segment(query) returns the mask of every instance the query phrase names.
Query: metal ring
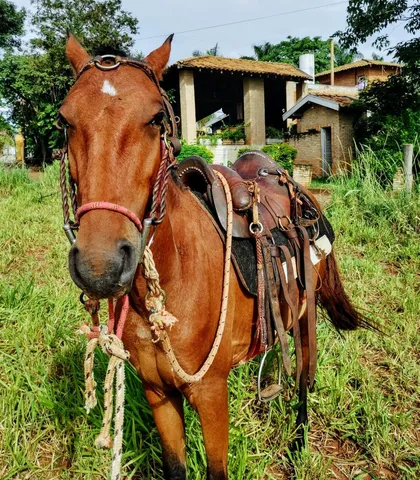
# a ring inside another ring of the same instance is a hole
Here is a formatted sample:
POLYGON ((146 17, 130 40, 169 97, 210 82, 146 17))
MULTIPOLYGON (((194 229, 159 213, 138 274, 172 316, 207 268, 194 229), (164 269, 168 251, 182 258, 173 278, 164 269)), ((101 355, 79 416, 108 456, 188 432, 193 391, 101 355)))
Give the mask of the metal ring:
POLYGON ((84 305, 85 305, 86 300, 84 299, 85 295, 85 294, 86 293, 82 292, 79 297, 80 302, 84 305))
POLYGON ((255 235, 256 234, 260 234, 263 232, 264 228, 261 222, 256 223, 252 222, 251 222, 249 226, 250 233, 255 235), (255 231, 254 229, 255 227, 255 231))
POLYGON ((116 61, 117 56, 115 55, 108 54, 106 55, 101 56, 101 60, 94 60, 95 66, 100 69, 103 70, 111 70, 119 67, 121 63, 120 61, 116 62, 116 61), (113 65, 106 66, 101 63, 102 61, 107 59, 111 59, 115 61, 113 65))

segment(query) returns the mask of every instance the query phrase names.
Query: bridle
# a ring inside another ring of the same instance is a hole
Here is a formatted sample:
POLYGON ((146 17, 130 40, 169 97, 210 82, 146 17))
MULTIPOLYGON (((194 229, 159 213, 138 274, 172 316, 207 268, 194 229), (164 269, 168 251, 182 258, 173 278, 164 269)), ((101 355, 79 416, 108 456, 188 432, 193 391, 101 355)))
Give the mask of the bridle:
POLYGON ((111 55, 95 56, 80 70, 76 77, 76 83, 82 74, 91 68, 97 68, 104 71, 116 69, 122 66, 128 66, 141 69, 156 86, 161 96, 165 115, 161 125, 161 159, 159 168, 152 192, 152 203, 149 215, 141 221, 135 213, 120 205, 104 201, 90 202, 78 207, 77 196, 77 185, 71 175, 68 159, 68 139, 66 127, 63 125, 65 138, 64 147, 61 152, 60 159, 60 183, 62 198, 63 217, 64 221, 63 229, 70 243, 75 243, 81 217, 88 212, 94 210, 109 210, 126 216, 136 227, 141 237, 140 248, 140 260, 148 239, 152 225, 157 226, 162 222, 166 212, 166 194, 170 172, 177 163, 175 157, 180 152, 180 145, 177 135, 177 120, 165 91, 160 87, 158 79, 149 65, 142 61, 111 55), (74 219, 70 218, 69 198, 74 219))

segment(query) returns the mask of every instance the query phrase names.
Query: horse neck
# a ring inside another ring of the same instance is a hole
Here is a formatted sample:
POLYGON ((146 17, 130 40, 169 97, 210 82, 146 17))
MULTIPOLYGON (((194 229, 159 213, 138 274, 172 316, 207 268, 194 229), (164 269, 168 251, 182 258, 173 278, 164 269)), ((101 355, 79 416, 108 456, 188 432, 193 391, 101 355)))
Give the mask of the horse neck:
POLYGON ((219 239, 217 232, 211 224, 211 230, 203 235, 202 226, 205 221, 205 215, 200 206, 193 198, 191 192, 178 186, 173 179, 169 179, 166 203, 167 207, 164 221, 157 228, 152 250, 162 282, 166 282, 172 280, 181 281, 180 276, 181 269, 185 269, 187 263, 193 263, 197 265, 198 260, 205 252, 206 248, 219 239))

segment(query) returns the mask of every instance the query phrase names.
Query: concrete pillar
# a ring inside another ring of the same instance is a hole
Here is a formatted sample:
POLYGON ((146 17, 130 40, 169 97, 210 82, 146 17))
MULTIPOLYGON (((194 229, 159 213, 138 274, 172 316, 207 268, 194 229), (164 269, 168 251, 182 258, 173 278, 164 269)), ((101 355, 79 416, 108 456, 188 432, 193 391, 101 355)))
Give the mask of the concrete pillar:
POLYGON ((179 73, 180 95, 181 119, 181 124, 182 138, 188 143, 193 143, 196 139, 196 118, 195 99, 194 76, 193 71, 185 70, 181 70, 179 73))
POLYGON ((261 78, 245 77, 243 81, 244 101, 244 117, 246 140, 247 145, 265 145, 265 115, 264 92, 264 79, 261 78))
POLYGON ((286 112, 296 104, 296 83, 292 81, 287 81, 286 84, 286 112))

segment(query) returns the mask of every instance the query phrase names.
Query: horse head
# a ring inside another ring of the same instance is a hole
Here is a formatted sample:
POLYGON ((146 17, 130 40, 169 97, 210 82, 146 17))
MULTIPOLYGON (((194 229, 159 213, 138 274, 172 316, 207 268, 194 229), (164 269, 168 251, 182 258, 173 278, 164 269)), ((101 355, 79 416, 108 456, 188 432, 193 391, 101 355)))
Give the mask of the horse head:
POLYGON ((151 210, 152 194, 162 161, 163 134, 168 131, 168 105, 159 86, 163 71, 169 59, 172 36, 142 61, 110 56, 92 58, 70 33, 66 45, 66 53, 75 74, 76 81, 60 108, 59 117, 66 129, 70 176, 77 186, 78 224, 78 236, 69 253, 69 266, 72 280, 91 297, 102 298, 118 296, 130 290, 139 260, 141 244, 141 221, 151 210))

